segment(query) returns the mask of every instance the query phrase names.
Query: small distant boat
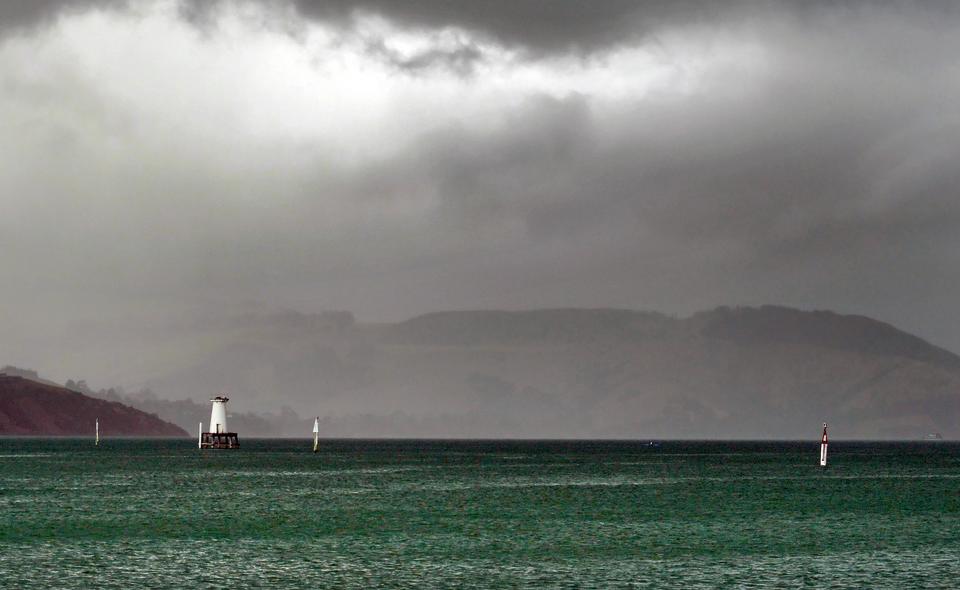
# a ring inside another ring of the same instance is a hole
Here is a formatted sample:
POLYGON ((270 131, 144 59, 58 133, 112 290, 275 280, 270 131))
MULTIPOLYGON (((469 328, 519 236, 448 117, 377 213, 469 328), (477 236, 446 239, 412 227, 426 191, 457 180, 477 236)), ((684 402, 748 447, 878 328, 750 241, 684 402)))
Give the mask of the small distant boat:
POLYGON ((97 418, 95 421, 95 446, 99 445, 100 436, 99 438, 99 421, 97 418))
POLYGON ((827 431, 827 424, 828 423, 824 422, 821 442, 820 449, 820 466, 825 467, 827 463, 828 436, 827 431))
POLYGON ((316 417, 313 428, 314 441, 313 442, 313 451, 314 453, 318 452, 318 443, 319 443, 318 439, 319 429, 319 417, 316 417))
POLYGON ((942 441, 943 439, 942 435, 938 432, 934 432, 936 433, 931 433, 927 434, 924 438, 924 440, 929 441, 942 441))

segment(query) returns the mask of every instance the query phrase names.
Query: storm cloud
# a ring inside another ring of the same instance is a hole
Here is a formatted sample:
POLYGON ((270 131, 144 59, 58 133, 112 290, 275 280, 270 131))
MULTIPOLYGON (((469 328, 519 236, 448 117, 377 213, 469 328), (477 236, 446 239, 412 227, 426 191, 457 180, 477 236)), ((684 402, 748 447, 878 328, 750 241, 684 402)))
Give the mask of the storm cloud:
POLYGON ((721 304, 775 303, 871 314, 957 350, 960 333, 949 320, 960 293, 958 167, 960 16, 951 4, 715 2, 358 2, 219 2, 214 4, 89 2, 5 2, 0 11, 0 265, 3 276, 1 358, 68 377, 83 366, 111 370, 97 339, 118 339, 113 326, 136 326, 140 333, 248 302, 302 310, 351 309, 362 319, 393 320, 436 309, 612 306, 684 313, 721 304))

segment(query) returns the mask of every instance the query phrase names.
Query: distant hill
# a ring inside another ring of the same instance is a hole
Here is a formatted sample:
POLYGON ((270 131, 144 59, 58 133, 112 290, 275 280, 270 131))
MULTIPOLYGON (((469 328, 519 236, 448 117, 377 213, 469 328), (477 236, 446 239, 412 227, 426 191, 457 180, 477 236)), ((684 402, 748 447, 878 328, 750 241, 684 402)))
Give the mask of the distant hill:
POLYGON ((0 435, 69 436, 93 436, 95 420, 99 419, 101 436, 188 436, 186 431, 155 416, 119 403, 97 399, 45 382, 34 381, 20 376, 0 374, 0 435))
MULTIPOLYGON (((274 411, 289 404, 304 420, 288 419, 274 434, 308 435, 309 416, 320 415, 327 436, 718 438, 803 438, 817 435, 821 421, 829 421, 836 438, 920 438, 929 432, 942 432, 946 438, 960 438, 960 357, 885 323, 862 316, 765 306, 736 308, 722 307, 681 319, 653 312, 611 309, 560 309, 521 311, 459 311, 432 313, 394 324, 362 324, 345 315, 335 317, 291 312, 246 316, 223 328, 221 344, 181 367, 144 383, 161 398, 191 398, 203 404, 211 392, 228 391, 234 411, 274 411)), ((163 403, 150 405, 164 418, 163 403)))
MULTIPOLYGON (((89 392, 89 396, 115 401, 161 417, 166 420, 183 428, 196 430, 198 422, 206 422, 210 415, 210 405, 209 401, 197 402, 188 399, 170 400, 158 398, 154 393, 149 391, 132 394, 124 394, 112 389, 95 392, 89 392)), ((243 433, 244 436, 265 437, 281 435, 285 432, 301 434, 309 426, 306 418, 299 417, 288 407, 283 406, 278 413, 247 413, 230 411, 229 416, 229 423, 231 430, 243 433)))

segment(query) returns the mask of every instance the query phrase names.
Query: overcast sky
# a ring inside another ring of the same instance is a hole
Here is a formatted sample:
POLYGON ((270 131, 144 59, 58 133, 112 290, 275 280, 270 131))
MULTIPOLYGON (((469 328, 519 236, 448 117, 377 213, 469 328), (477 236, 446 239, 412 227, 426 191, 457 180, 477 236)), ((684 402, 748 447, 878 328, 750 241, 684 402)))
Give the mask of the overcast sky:
POLYGON ((205 310, 260 303, 269 308, 350 309, 362 320, 395 320, 438 309, 609 306, 685 313, 718 305, 774 303, 871 315, 960 351, 960 60, 960 12, 949 3, 868 2, 777 2, 504 1, 160 2, 0 2, 0 285, 1 359, 49 365, 50 337, 81 325, 91 341, 117 321, 138 325, 205 310))

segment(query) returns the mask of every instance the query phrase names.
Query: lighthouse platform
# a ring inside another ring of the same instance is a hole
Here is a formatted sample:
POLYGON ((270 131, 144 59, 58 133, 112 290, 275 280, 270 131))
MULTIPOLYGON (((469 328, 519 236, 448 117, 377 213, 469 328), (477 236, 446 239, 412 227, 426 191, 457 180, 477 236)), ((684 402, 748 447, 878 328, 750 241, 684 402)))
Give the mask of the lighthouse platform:
POLYGON ((239 449, 240 447, 237 433, 225 432, 202 432, 200 439, 200 449, 239 449))

